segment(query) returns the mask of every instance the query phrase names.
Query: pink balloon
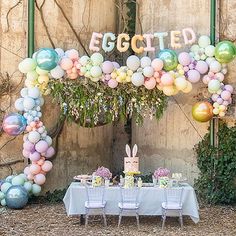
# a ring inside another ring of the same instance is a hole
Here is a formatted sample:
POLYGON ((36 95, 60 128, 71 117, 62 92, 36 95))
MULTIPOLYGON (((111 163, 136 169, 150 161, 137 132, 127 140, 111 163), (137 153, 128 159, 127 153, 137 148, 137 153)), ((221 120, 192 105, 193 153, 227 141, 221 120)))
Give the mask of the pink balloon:
POLYGON ((44 164, 45 160, 45 158, 41 158, 38 162, 37 160, 37 164, 41 166, 44 164))
POLYGON ((112 62, 110 61, 104 61, 102 64, 102 71, 106 74, 108 74, 112 73, 113 69, 114 71, 114 66, 112 62))
POLYGON ((186 52, 183 52, 178 55, 178 60, 181 65, 186 66, 190 64, 191 63, 191 59, 190 55, 186 52))
POLYGON ((79 55, 78 51, 74 49, 69 49, 71 50, 66 51, 65 54, 68 58, 74 61, 79 59, 79 55))
POLYGON ((144 86, 149 90, 154 89, 156 85, 156 79, 154 77, 150 77, 150 78, 145 79, 144 86))
POLYGON ((29 180, 33 180, 34 179, 34 175, 30 173, 27 175, 27 179, 29 180))
POLYGON ((47 160, 47 161, 44 162, 44 163, 41 167, 43 171, 48 172, 52 169, 53 165, 52 166, 52 162, 51 162, 47 160))
POLYGON ((37 144, 36 142, 35 148, 37 152, 42 153, 46 152, 48 148, 48 143, 46 141, 42 140, 40 140, 37 144))
POLYGON ((158 58, 154 58, 156 59, 152 60, 151 65, 155 71, 161 71, 163 67, 163 65, 164 65, 162 60, 158 58))
POLYGON ((203 76, 202 80, 204 84, 208 84, 210 82, 211 78, 207 75, 203 76))
POLYGON ((48 158, 52 157, 55 153, 55 151, 53 147, 52 146, 48 148, 45 154, 45 157, 48 158))
POLYGON ((225 90, 223 92, 222 90, 221 97, 222 99, 228 101, 231 97, 231 93, 229 91, 225 90))
POLYGON ((215 74, 215 78, 221 82, 224 80, 224 74, 220 72, 215 74))
POLYGON ((114 79, 110 79, 108 82, 108 86, 111 88, 116 88, 118 86, 118 82, 114 79))
POLYGON ((201 61, 201 60, 197 62, 195 69, 196 70, 201 74, 203 74, 207 73, 208 69, 208 65, 205 61, 201 61))
POLYGON ((220 105, 223 103, 223 99, 220 97, 219 97, 216 102, 220 105))
POLYGON ((217 94, 213 94, 211 97, 212 101, 216 102, 219 97, 219 95, 217 94))
POLYGON ((173 84, 174 83, 174 79, 172 75, 170 73, 166 73, 162 75, 161 78, 161 82, 164 86, 168 86, 173 84))
POLYGON ((26 166, 24 169, 24 174, 26 175, 30 174, 30 170, 29 166, 26 166))
POLYGON ((40 173, 38 175, 37 173, 34 177, 34 182, 39 185, 43 185, 45 183, 46 179, 45 175, 40 173))
POLYGON ((229 102, 228 101, 224 101, 222 104, 222 105, 227 106, 229 105, 229 102))
POLYGON ((192 83, 197 83, 200 79, 200 73, 196 70, 189 70, 187 73, 188 80, 192 83))
POLYGON ((23 149, 22 153, 25 158, 29 158, 30 152, 30 151, 23 149))
POLYGON ((120 65, 116 62, 112 62, 113 66, 118 69, 119 67, 120 69, 120 65))
POLYGON ((233 89, 234 90, 232 86, 230 85, 226 85, 225 84, 224 89, 230 92, 231 93, 233 93, 233 89))
POLYGON ((23 147, 25 150, 29 151, 33 150, 35 145, 29 141, 25 141, 27 142, 24 142, 23 147))
POLYGON ((31 161, 38 161, 41 157, 41 155, 36 151, 32 153, 30 153, 29 157, 31 161))
POLYGON ((62 58, 61 62, 60 63, 61 68, 64 70, 68 70, 72 68, 73 67, 73 63, 71 59, 67 58, 62 58))
POLYGON ((39 165, 35 164, 31 164, 29 168, 30 168, 30 173, 34 175, 38 174, 41 170, 41 167, 39 165))

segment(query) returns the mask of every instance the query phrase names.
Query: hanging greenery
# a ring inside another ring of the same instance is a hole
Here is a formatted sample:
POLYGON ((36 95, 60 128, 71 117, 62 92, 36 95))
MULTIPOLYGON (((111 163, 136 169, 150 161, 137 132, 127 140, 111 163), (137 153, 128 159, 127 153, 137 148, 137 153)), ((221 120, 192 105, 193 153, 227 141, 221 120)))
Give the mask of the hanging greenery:
POLYGON ((92 127, 96 125, 108 123, 119 120, 119 119, 126 120, 134 115, 134 118, 137 124, 141 124, 145 115, 152 117, 160 118, 167 104, 166 96, 159 90, 148 90, 144 87, 133 87, 135 86, 125 84, 120 86, 115 89, 111 89, 103 83, 95 83, 88 79, 82 77, 81 79, 76 81, 63 79, 59 80, 54 80, 50 82, 51 93, 55 101, 59 103, 62 110, 70 121, 74 121, 81 126, 87 126, 92 127))
POLYGON ((220 123, 218 133, 219 145, 216 149, 210 145, 210 133, 206 134, 203 140, 196 145, 197 159, 197 164, 200 171, 199 178, 195 181, 195 186, 200 197, 209 203, 217 204, 221 203, 228 204, 232 203, 236 201, 236 184, 235 180, 236 176, 236 147, 235 143, 236 137, 236 126, 230 128, 224 123, 220 123))

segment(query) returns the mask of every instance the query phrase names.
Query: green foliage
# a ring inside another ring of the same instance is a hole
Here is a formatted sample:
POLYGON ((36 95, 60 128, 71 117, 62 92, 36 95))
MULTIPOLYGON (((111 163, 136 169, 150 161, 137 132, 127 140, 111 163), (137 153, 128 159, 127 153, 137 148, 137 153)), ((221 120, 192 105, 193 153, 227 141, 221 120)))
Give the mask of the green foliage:
POLYGON ((154 116, 158 119, 162 114, 167 104, 166 97, 159 89, 147 90, 144 86, 140 87, 136 87, 131 84, 121 84, 116 89, 112 89, 102 82, 98 83, 95 83, 82 77, 76 81, 68 80, 53 80, 50 85, 51 89, 51 93, 55 101, 59 103, 62 110, 66 108, 67 112, 66 114, 68 121, 74 121, 81 126, 87 126, 91 127, 119 120, 127 121, 131 117, 135 118, 136 123, 140 124, 143 120, 145 112, 152 117, 154 116))
POLYGON ((196 145, 197 159, 197 164, 200 171, 199 178, 195 181, 195 186, 200 197, 209 203, 216 204, 230 204, 236 201, 236 188, 235 184, 236 170, 236 147, 235 143, 236 137, 236 126, 230 128, 224 123, 220 123, 219 130, 218 134, 219 144, 217 148, 212 147, 210 144, 210 133, 206 134, 203 140, 196 145))

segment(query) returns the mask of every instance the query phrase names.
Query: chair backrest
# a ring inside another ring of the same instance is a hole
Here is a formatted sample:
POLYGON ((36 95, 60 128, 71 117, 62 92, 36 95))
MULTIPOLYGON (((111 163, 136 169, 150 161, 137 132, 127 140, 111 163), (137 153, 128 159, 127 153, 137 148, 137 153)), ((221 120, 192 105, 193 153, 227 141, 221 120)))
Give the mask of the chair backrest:
POLYGON ((135 187, 130 188, 126 188, 120 187, 120 189, 121 199, 122 203, 133 203, 137 204, 138 202, 139 188, 135 187))
POLYGON ((104 186, 97 187, 87 186, 86 184, 86 190, 87 198, 88 202, 101 202, 101 204, 104 200, 104 196, 105 190, 104 186))
POLYGON ((165 200, 167 203, 170 202, 174 202, 179 204, 180 206, 182 203, 182 198, 183 188, 165 188, 164 191, 165 196, 165 200))

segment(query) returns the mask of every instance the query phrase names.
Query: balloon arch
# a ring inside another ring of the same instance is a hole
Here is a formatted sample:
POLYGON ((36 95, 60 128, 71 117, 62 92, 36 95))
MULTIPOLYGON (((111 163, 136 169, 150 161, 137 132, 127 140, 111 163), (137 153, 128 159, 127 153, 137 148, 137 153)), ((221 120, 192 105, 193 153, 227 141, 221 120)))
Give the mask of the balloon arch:
MULTIPOLYGON (((210 44, 210 38, 207 36, 200 36, 198 40, 198 44, 192 45, 189 52, 182 52, 177 55, 175 51, 168 49, 161 50, 155 59, 152 60, 146 56, 139 58, 134 55, 128 57, 125 66, 121 66, 116 62, 112 62, 108 60, 104 61, 103 55, 97 52, 91 55, 91 57, 85 56, 79 57, 78 51, 74 49, 64 51, 59 48, 53 49, 47 48, 43 48, 34 53, 32 58, 26 58, 19 65, 19 70, 26 75, 25 86, 20 93, 21 97, 15 101, 15 107, 18 113, 13 113, 6 116, 3 122, 3 128, 6 133, 13 136, 19 135, 24 132, 23 156, 29 159, 31 163, 25 168, 23 173, 15 176, 8 176, 1 185, 0 198, 2 207, 6 205, 11 206, 8 196, 9 191, 16 186, 20 186, 21 190, 26 191, 31 195, 38 195, 41 190, 41 186, 46 182, 46 175, 52 168, 52 163, 49 159, 56 153, 52 145, 52 139, 48 134, 43 122, 40 120, 42 116, 41 107, 44 103, 43 95, 49 94, 51 90, 55 89, 54 85, 50 87, 50 83, 56 81, 57 85, 65 86, 65 81, 80 81, 84 79, 88 82, 98 87, 105 86, 107 90, 117 91, 122 86, 126 91, 126 87, 133 90, 139 88, 145 89, 146 93, 152 93, 157 91, 155 99, 148 100, 145 108, 149 108, 164 109, 163 103, 160 102, 162 97, 175 95, 179 92, 188 93, 192 90, 192 85, 200 81, 202 76, 202 82, 208 86, 208 90, 211 95, 208 102, 203 101, 198 103, 193 106, 193 118, 200 122, 207 122, 214 116, 223 117, 232 101, 233 86, 222 83, 227 72, 226 64, 233 60, 236 54, 236 50, 234 44, 228 41, 223 41, 214 46, 210 44)), ((75 116, 77 109, 68 101, 66 102, 62 99, 58 99, 62 109, 66 109, 68 114, 78 120, 75 116)), ((115 119, 120 110, 114 111, 100 102, 101 109, 96 110, 97 113, 109 110, 113 117, 111 121, 115 119)), ((142 106, 146 99, 142 98, 135 103, 131 95, 128 99, 132 100, 133 107, 142 106)), ((28 201, 16 206, 15 204, 14 208, 20 207, 28 201)), ((68 86, 65 97, 70 94, 68 86)), ((118 98, 122 98, 122 94, 118 94, 118 98)), ((94 101, 91 101, 92 107, 94 107, 94 101)), ((124 113, 128 116, 129 112, 124 113)))

